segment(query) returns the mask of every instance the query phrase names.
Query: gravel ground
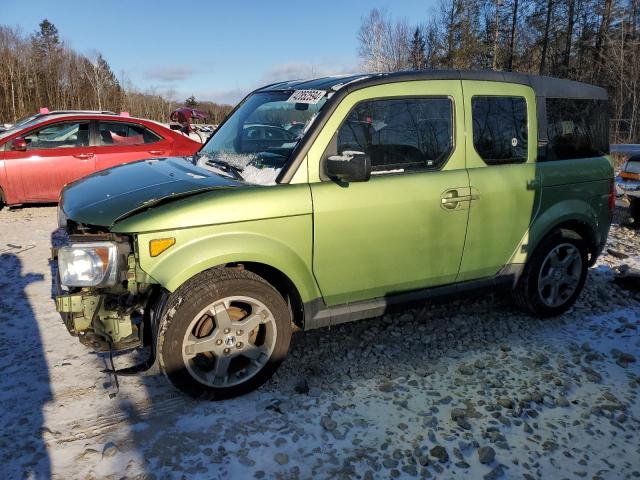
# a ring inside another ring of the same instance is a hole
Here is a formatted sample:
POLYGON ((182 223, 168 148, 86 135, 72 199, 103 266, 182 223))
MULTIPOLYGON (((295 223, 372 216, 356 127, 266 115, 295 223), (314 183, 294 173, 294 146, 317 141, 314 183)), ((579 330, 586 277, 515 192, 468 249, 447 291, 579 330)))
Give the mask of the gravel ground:
MULTIPOLYGON (((613 268, 623 263, 640 265, 640 232, 614 224, 606 253, 591 270, 584 293, 575 307, 563 317, 542 321, 518 313, 505 298, 490 296, 419 308, 399 308, 381 318, 294 335, 290 356, 272 381, 256 392, 241 398, 217 403, 192 401, 171 388, 162 376, 121 377, 117 396, 111 376, 100 371, 107 365, 104 357, 90 353, 65 331, 52 302, 48 250, 55 227, 55 209, 49 206, 0 211, 0 406, 0 478, 268 478, 285 479, 308 478, 592 478, 613 479, 640 478, 640 339, 640 295, 613 284, 613 268)), ((115 358, 118 368, 135 360, 126 355, 115 358)))

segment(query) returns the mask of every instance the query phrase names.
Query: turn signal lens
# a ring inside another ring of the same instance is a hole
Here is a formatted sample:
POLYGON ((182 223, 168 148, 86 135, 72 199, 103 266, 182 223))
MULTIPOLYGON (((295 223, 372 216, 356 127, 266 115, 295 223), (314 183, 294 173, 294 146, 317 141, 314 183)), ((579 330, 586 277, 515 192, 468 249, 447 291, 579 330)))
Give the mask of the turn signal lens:
POLYGON ((176 242, 175 238, 164 238, 160 239, 155 239, 150 241, 149 246, 150 257, 156 257, 175 244, 176 242))

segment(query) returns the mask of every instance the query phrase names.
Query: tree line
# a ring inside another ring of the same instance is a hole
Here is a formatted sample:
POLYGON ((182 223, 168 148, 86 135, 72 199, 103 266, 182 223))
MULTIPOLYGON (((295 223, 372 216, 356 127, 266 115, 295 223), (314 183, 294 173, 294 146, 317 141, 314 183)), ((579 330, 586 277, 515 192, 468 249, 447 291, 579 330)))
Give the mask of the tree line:
MULTIPOLYGON (((183 104, 172 100, 173 91, 159 92, 153 89, 141 91, 134 87, 123 72, 119 80, 103 56, 97 51, 81 55, 62 41, 55 25, 45 19, 39 24, 39 30, 31 34, 24 34, 17 29, 0 25, 0 64, 5 72, 0 77, 0 122, 11 123, 18 119, 37 112, 42 107, 47 107, 51 110, 71 109, 104 110, 116 112, 127 111, 133 116, 168 122, 170 113, 183 104)), ((208 113, 208 123, 219 123, 231 112, 232 106, 208 102, 198 102, 191 96, 189 105, 208 113)))
POLYGON ((609 91, 612 142, 640 143, 640 0, 441 0, 436 11, 422 23, 412 25, 408 20, 391 18, 386 12, 374 9, 363 19, 358 34, 360 56, 366 71, 386 72, 413 69, 489 69, 537 74, 572 79, 602 86, 609 91))

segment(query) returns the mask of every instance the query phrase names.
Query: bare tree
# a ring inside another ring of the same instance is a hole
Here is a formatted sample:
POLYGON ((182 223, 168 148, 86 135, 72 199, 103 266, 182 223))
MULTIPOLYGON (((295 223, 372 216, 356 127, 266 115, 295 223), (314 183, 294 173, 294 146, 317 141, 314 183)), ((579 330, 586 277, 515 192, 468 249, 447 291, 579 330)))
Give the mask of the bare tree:
POLYGON ((359 46, 359 54, 362 60, 362 66, 366 71, 385 72, 401 70, 408 67, 410 30, 407 22, 403 20, 395 22, 390 21, 386 12, 376 9, 372 9, 368 16, 362 19, 362 23, 358 34, 359 46))

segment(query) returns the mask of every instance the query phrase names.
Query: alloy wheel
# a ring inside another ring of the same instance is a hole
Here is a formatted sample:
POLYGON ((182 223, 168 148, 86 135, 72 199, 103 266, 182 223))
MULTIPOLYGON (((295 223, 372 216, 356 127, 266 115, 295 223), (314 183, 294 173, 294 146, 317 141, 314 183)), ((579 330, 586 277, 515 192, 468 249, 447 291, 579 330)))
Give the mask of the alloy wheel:
POLYGON ((565 303, 574 293, 579 285, 582 272, 583 261, 580 252, 576 246, 570 243, 563 243, 558 245, 549 252, 542 263, 538 278, 538 290, 540 297, 545 305, 549 307, 557 307, 565 303))
POLYGON ((243 296, 233 296, 218 300, 209 305, 196 315, 187 329, 183 339, 182 354, 184 364, 193 378, 210 387, 231 387, 244 382, 256 375, 267 363, 275 346, 277 335, 276 323, 272 312, 261 302, 254 298, 243 296))

